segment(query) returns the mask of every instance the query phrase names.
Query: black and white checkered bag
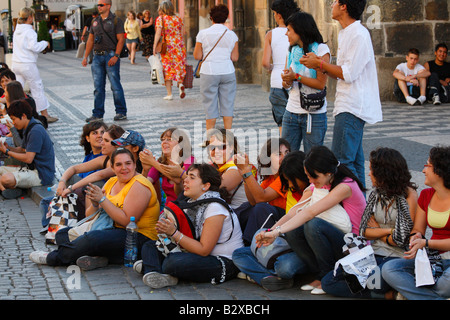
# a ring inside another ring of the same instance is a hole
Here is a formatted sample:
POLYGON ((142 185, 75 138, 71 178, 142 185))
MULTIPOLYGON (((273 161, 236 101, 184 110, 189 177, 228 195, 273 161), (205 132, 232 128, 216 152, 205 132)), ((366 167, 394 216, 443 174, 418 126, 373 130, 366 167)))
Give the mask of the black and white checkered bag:
POLYGON ((74 193, 70 193, 67 197, 57 196, 54 197, 51 202, 47 214, 47 218, 50 218, 48 229, 45 237, 47 244, 55 244, 55 235, 57 231, 63 228, 68 227, 72 227, 76 225, 77 221, 78 212, 76 209, 76 203, 78 196, 74 193))

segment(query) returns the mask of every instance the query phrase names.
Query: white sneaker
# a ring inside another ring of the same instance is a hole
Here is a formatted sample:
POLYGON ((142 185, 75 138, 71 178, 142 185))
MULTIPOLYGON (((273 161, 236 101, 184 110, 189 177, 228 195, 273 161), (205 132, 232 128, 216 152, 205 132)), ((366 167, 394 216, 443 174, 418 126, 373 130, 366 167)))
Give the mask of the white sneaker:
POLYGON ((173 286, 177 284, 179 279, 168 274, 163 274, 156 272, 149 272, 143 276, 143 282, 148 286, 154 289, 157 289, 169 286, 173 286))
POLYGON ((437 94, 436 94, 432 97, 432 101, 433 105, 439 105, 441 104, 439 95, 437 94))
POLYGON ((31 261, 37 264, 47 264, 47 258, 48 252, 42 251, 35 251, 30 253, 29 258, 31 261))
POLYGON ((173 100, 173 96, 172 95, 168 95, 163 98, 165 100, 173 100))
POLYGON ((133 265, 133 270, 139 274, 142 274, 143 268, 143 260, 137 260, 133 265))
POLYGON ((421 105, 425 104, 426 102, 426 97, 424 96, 420 96, 417 100, 419 101, 421 105))
POLYGON ((418 101, 416 101, 418 100, 410 96, 409 96, 407 97, 406 98, 406 102, 411 105, 416 105, 418 101))

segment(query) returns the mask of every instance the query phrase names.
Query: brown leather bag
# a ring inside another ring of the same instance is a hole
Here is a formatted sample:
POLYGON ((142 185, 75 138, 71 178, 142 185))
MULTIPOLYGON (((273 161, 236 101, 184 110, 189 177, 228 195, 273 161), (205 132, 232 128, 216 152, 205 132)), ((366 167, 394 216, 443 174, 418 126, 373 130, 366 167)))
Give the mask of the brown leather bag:
POLYGON ((161 16, 162 20, 162 27, 161 36, 158 43, 156 47, 156 53, 165 54, 166 54, 167 50, 167 44, 165 38, 165 33, 164 20, 163 16, 161 16))

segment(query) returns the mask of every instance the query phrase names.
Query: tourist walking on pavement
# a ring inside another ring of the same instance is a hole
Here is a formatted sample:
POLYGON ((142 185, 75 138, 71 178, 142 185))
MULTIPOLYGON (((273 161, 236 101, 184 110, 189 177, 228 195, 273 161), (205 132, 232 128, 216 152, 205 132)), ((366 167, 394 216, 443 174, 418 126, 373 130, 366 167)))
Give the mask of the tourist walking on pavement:
POLYGON ((31 94, 36 103, 36 108, 42 115, 47 117, 48 123, 56 122, 58 118, 49 116, 48 111, 49 103, 45 95, 43 83, 38 70, 37 63, 38 53, 50 48, 49 42, 43 41, 37 42, 37 33, 33 30, 34 14, 34 10, 29 8, 22 8, 19 13, 17 24, 13 37, 13 48, 12 65, 11 69, 15 74, 18 81, 25 87, 25 82, 28 82, 31 94))
POLYGON ((285 22, 290 15, 300 10, 296 2, 292 0, 275 0, 271 7, 277 27, 267 32, 265 38, 262 65, 271 75, 270 81, 271 85, 269 97, 269 100, 272 105, 272 114, 274 119, 280 130, 280 134, 281 136, 282 121, 289 95, 286 89, 283 88, 281 75, 282 75, 286 62, 286 58, 289 47, 289 42, 286 34, 287 30, 285 22))
POLYGON ((136 13, 132 10, 127 13, 127 18, 124 25, 124 29, 126 33, 126 45, 128 49, 129 53, 129 58, 132 64, 136 64, 135 59, 137 47, 142 40, 140 21, 136 17, 136 13))
POLYGON ((181 18, 175 14, 175 10, 171 1, 165 0, 160 5, 158 11, 160 16, 155 20, 156 32, 153 47, 153 54, 161 53, 161 62, 163 66, 164 72, 165 83, 167 94, 163 99, 168 100, 173 100, 172 89, 173 81, 177 82, 177 85, 179 89, 179 96, 182 100, 185 96, 185 89, 183 83, 186 73, 185 65, 186 63, 186 50, 183 39, 184 29, 183 23, 181 18), (157 49, 158 44, 162 39, 167 45, 166 52, 159 52, 157 49))
POLYGON ((229 30, 225 23, 229 14, 229 10, 226 5, 220 4, 211 8, 209 14, 213 25, 206 29, 201 30, 196 37, 197 40, 193 55, 196 60, 203 60, 200 72, 200 90, 202 97, 202 102, 206 112, 206 131, 215 127, 216 120, 220 115, 223 119, 224 129, 232 129, 233 114, 236 91, 236 80, 235 69, 233 63, 237 61, 239 57, 238 42, 238 37, 233 31, 229 30))
POLYGON ((369 31, 361 24, 360 18, 366 6, 366 0, 335 0, 332 5, 332 18, 340 23, 343 29, 339 32, 338 43, 337 66, 323 60, 311 51, 299 61, 308 68, 317 70, 337 79, 336 94, 333 113, 335 120, 332 145, 332 150, 340 162, 344 164, 356 174, 361 182, 365 185, 364 155, 362 142, 365 123, 373 124, 382 120, 382 112, 379 92, 377 72, 372 42, 369 31))
POLYGON ((112 0, 99 0, 97 5, 99 13, 99 16, 93 20, 88 40, 86 44, 86 49, 82 65, 86 68, 90 52, 94 49, 94 57, 91 67, 94 84, 94 108, 92 112, 92 116, 86 119, 86 122, 97 120, 102 120, 105 112, 105 94, 106 76, 109 79, 113 96, 116 114, 114 118, 115 121, 123 120, 127 119, 127 110, 123 88, 120 81, 120 54, 125 43, 124 28, 124 24, 121 19, 116 17, 110 10, 112 0))
POLYGON ((141 45, 142 51, 142 55, 148 60, 151 55, 153 55, 153 48, 155 33, 155 27, 153 23, 153 19, 149 10, 144 10, 143 15, 141 27, 141 32, 143 39, 143 41, 141 45))

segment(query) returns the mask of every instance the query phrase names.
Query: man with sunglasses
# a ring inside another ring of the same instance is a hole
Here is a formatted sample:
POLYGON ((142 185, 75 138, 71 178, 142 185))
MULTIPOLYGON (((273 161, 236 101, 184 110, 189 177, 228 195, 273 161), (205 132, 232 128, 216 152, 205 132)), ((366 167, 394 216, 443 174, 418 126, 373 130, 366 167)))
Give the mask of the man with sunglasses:
POLYGON ((113 120, 117 121, 126 119, 127 110, 123 88, 120 81, 120 54, 125 42, 123 21, 117 17, 110 11, 112 0, 98 0, 97 6, 99 14, 97 18, 93 19, 88 39, 86 43, 86 48, 82 65, 86 68, 88 57, 92 50, 94 51, 94 56, 91 67, 94 83, 94 108, 91 117, 87 118, 86 122, 98 120, 102 120, 105 112, 105 95, 106 75, 111 83, 116 114, 113 120))

